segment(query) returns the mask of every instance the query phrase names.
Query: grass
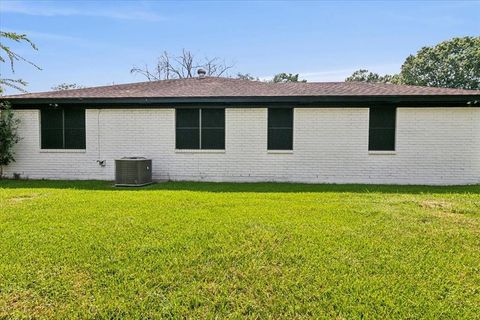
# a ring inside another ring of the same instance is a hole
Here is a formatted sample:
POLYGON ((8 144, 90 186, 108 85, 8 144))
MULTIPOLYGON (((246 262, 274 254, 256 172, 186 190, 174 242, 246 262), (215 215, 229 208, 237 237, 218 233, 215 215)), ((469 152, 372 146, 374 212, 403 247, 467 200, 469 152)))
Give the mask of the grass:
POLYGON ((0 318, 100 318, 286 318, 317 318, 480 319, 480 186, 450 187, 341 185, 176 183, 158 184, 138 189, 114 189, 109 182, 82 181, 0 181, 0 318))

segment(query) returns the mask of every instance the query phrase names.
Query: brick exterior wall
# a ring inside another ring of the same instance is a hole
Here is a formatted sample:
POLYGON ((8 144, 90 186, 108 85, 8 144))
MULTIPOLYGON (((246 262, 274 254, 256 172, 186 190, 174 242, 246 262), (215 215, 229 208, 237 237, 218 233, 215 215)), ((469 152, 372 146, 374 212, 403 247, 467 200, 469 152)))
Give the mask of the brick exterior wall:
POLYGON ((392 154, 372 154, 368 152, 368 108, 296 108, 294 112, 294 151, 289 153, 273 153, 267 151, 267 108, 226 108, 226 148, 223 152, 175 151, 175 109, 86 109, 86 151, 40 150, 40 114, 38 110, 17 110, 16 114, 21 120, 20 135, 24 138, 16 147, 16 162, 4 169, 8 177, 18 172, 23 178, 40 179, 89 179, 114 180, 114 159, 126 156, 143 156, 153 159, 153 177, 158 180, 234 181, 238 182, 257 181, 276 181, 322 183, 434 184, 439 185, 480 183, 480 108, 397 108, 396 152, 392 154), (106 167, 101 167, 96 160, 106 160, 106 167))

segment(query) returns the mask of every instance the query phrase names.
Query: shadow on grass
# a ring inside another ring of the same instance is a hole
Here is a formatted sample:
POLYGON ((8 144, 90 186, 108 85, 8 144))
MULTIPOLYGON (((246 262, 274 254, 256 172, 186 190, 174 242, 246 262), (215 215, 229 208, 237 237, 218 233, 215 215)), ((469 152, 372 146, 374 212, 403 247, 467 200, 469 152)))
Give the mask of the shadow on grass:
POLYGON ((411 185, 407 186, 393 185, 340 184, 307 184, 285 183, 225 183, 203 182, 163 182, 141 187, 115 187, 112 181, 95 181, 91 180, 77 181, 41 180, 0 180, 0 188, 11 189, 25 188, 29 189, 42 188, 67 189, 90 190, 104 190, 124 192, 166 190, 177 191, 223 192, 245 192, 268 193, 313 193, 336 192, 363 193, 373 192, 380 193, 424 194, 468 194, 480 194, 480 185, 456 186, 429 186, 411 185))

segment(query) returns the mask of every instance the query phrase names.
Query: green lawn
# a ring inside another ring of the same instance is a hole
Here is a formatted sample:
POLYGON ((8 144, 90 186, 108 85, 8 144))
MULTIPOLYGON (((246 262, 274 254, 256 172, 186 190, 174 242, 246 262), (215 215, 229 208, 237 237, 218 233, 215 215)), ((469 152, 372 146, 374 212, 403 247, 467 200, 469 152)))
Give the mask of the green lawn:
POLYGON ((266 184, 166 183, 138 189, 115 189, 107 182, 0 181, 0 318, 193 318, 342 318, 478 319, 480 315, 480 186, 456 187, 266 184))

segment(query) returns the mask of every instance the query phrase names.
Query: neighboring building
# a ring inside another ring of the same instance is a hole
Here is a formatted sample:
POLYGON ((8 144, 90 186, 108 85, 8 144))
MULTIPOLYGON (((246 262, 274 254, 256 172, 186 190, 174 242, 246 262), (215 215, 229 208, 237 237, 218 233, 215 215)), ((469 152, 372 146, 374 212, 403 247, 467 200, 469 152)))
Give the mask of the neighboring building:
POLYGON ((5 168, 6 175, 35 179, 114 179, 114 160, 126 156, 142 156, 153 159, 153 177, 158 180, 232 181, 278 181, 320 183, 374 183, 397 184, 480 184, 480 91, 350 82, 334 83, 270 83, 224 78, 199 77, 188 79, 159 81, 10 96, 3 98, 11 102, 21 122, 19 133, 23 139, 15 147, 16 162, 5 168))

